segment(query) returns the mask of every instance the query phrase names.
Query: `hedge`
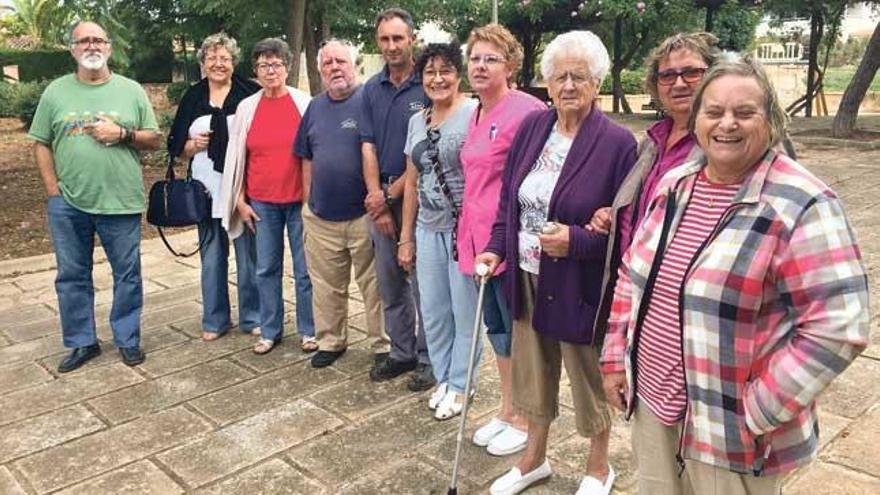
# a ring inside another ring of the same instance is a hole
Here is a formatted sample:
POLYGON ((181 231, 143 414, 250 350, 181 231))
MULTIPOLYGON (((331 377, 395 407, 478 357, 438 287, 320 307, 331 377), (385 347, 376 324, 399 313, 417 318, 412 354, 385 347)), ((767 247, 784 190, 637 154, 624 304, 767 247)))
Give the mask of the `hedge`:
MULTIPOLYGON (((642 70, 623 70, 621 73, 621 82, 625 94, 629 95, 638 94, 644 94, 645 92, 643 87, 644 73, 642 70)), ((611 74, 609 73, 605 78, 600 89, 600 94, 611 94, 612 84, 611 74)))
POLYGON ((17 65, 19 73, 19 80, 23 82, 36 81, 56 78, 62 75, 72 73, 76 68, 76 63, 67 50, 48 49, 24 50, 0 49, 0 66, 17 65))
POLYGON ((40 98, 47 85, 52 81, 45 79, 44 81, 26 82, 13 84, 6 82, 0 82, 0 116, 5 117, 17 117, 29 128, 34 116, 40 98))

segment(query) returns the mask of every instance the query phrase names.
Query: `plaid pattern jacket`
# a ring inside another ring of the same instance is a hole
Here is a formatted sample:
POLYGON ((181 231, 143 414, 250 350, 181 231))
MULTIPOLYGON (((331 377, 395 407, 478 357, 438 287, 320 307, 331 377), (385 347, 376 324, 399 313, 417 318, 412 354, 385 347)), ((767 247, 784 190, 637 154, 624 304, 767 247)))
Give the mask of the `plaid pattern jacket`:
MULTIPOLYGON (((786 472, 812 460, 818 445, 816 396, 866 348, 869 331, 868 284, 861 256, 838 197, 825 185, 793 160, 770 150, 746 181, 717 227, 692 260, 681 290, 682 348, 688 403, 678 460, 692 459, 741 473, 773 475, 786 472)), ((662 180, 620 269, 602 356, 603 372, 627 371, 629 415, 632 411, 638 380, 633 368, 637 352, 652 352, 638 347, 639 332, 662 255, 659 244, 669 245, 705 159, 684 164, 668 173, 662 180)))

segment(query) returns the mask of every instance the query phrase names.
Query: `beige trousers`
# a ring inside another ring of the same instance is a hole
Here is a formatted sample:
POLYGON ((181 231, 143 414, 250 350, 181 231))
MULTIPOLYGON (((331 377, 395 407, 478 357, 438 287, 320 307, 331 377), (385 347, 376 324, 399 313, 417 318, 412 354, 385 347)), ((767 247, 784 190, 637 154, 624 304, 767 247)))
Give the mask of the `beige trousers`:
POLYGON ((353 268, 355 280, 361 292, 365 309, 366 330, 373 353, 389 352, 390 341, 385 331, 384 319, 375 268, 373 249, 366 215, 353 220, 337 222, 324 220, 316 216, 305 204, 302 210, 304 229, 304 244, 309 272, 313 289, 313 305, 316 336, 320 350, 329 351, 340 351, 347 348, 349 287, 353 268))
POLYGON ((781 476, 757 477, 738 473, 690 459, 685 460, 685 470, 681 477, 678 476, 679 467, 675 458, 679 445, 681 425, 667 426, 661 423, 646 405, 641 404, 636 406, 633 418, 632 439, 632 446, 638 469, 638 492, 643 495, 777 495, 781 493, 781 476))
POLYGON ((522 317, 513 322, 512 361, 512 383, 514 408, 532 422, 548 426, 559 414, 558 398, 561 368, 564 364, 569 379, 575 411, 576 428, 580 435, 591 438, 607 430, 612 424, 611 412, 605 397, 596 349, 589 345, 577 345, 545 337, 534 330, 531 325, 534 308, 534 280, 526 273, 521 271, 524 292, 522 317))

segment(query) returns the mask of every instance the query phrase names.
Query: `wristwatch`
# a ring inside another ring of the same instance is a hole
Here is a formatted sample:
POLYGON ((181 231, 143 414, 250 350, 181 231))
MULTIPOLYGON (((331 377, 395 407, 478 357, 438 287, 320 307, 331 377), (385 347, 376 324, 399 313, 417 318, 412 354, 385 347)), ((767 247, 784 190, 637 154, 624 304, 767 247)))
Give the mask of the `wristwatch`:
POLYGON ((383 191, 384 201, 386 205, 390 207, 394 205, 396 199, 391 196, 387 188, 386 187, 383 191))

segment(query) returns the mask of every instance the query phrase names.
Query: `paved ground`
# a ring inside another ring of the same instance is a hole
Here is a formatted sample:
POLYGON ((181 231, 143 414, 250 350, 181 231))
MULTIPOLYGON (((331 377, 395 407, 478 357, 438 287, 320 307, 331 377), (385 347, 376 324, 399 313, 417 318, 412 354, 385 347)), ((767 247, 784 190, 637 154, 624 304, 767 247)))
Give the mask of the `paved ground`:
MULTIPOLYGON (((451 468, 456 422, 434 422, 426 406, 426 395, 406 392, 404 379, 376 385, 366 376, 371 359, 363 342, 361 301, 354 295, 351 302, 351 349, 331 369, 312 370, 292 339, 267 356, 257 357, 249 351, 254 339, 234 332, 213 343, 200 342, 198 261, 170 258, 161 244, 151 241, 144 243, 143 268, 146 299, 143 320, 143 346, 149 356, 144 364, 132 369, 122 365, 111 345, 107 322, 112 276, 100 252, 95 274, 99 335, 104 344, 104 355, 77 372, 61 377, 54 371, 64 352, 60 339, 53 282, 54 258, 45 256, 0 263, 0 494, 37 493, 91 494, 112 493, 365 493, 445 493, 451 468)), ((880 319, 872 323, 873 345, 830 387, 821 400, 822 449, 817 462, 788 480, 786 494, 880 493, 880 347, 880 319)), ((858 234, 870 273, 875 316, 880 295, 880 199, 875 192, 880 184, 880 152, 811 145, 800 149, 802 160, 842 195, 858 234)), ((564 394, 561 419, 553 426, 549 455, 556 473, 552 480, 528 493, 574 493, 589 444, 574 433, 570 395, 564 394)), ((513 462, 511 458, 492 458, 476 447, 467 446, 462 467, 461 493, 480 493, 513 462)), ((612 461, 619 474, 617 493, 633 493, 634 472, 627 425, 618 421, 613 430, 612 461)), ((470 425, 486 421, 496 411, 498 378, 486 356, 470 425)), ((291 312, 294 304, 289 278, 285 295, 291 312)), ((178 242, 192 241, 185 234, 178 242)))

